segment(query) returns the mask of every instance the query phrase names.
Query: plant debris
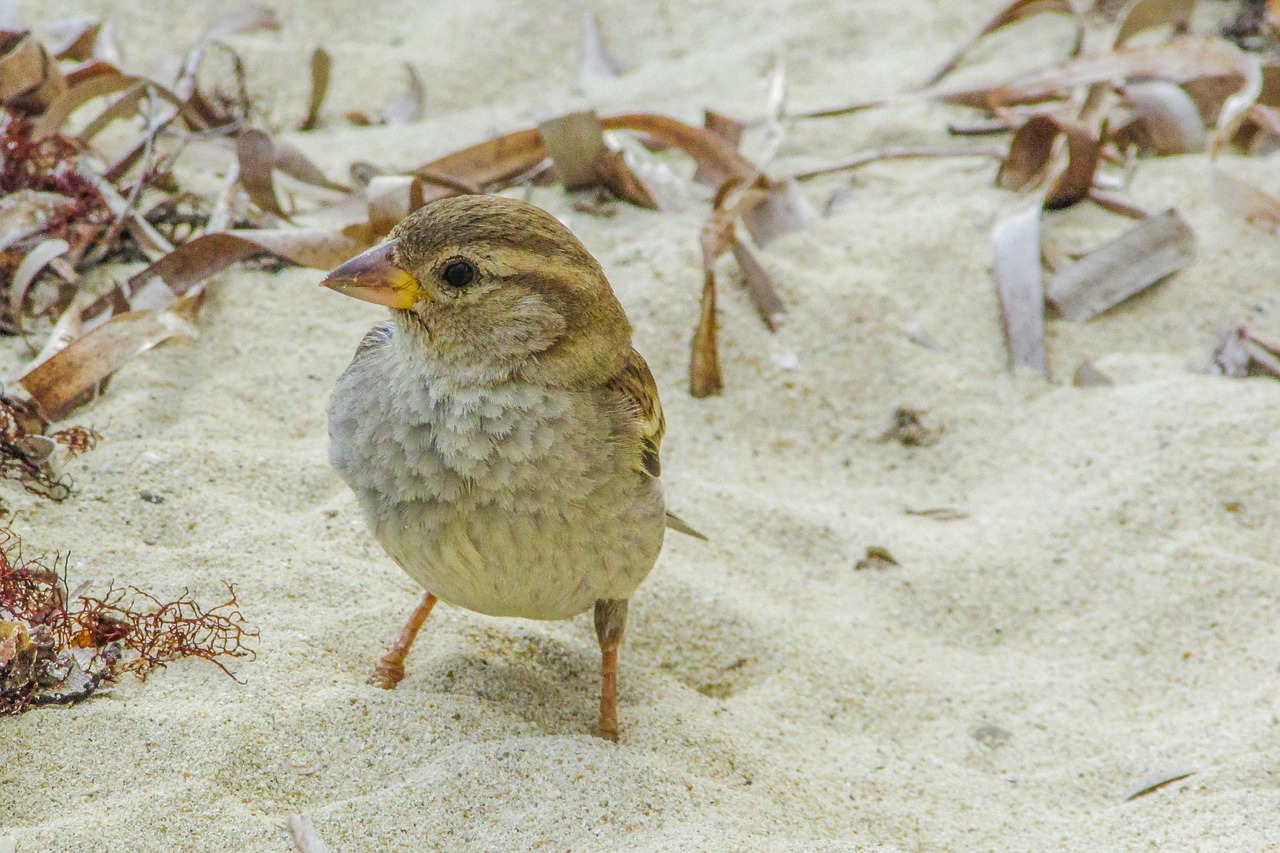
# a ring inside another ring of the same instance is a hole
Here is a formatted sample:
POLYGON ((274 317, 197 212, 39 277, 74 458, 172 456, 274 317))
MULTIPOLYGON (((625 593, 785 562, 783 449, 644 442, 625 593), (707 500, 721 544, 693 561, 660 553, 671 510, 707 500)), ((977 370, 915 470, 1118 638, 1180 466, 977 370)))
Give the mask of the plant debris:
POLYGON ((886 548, 879 546, 869 546, 864 557, 855 564, 854 568, 859 571, 866 570, 885 570, 900 566, 900 564, 886 548))
POLYGON ((1268 376, 1280 380, 1280 339, 1267 338, 1246 327, 1240 327, 1225 334, 1215 353, 1211 372, 1222 376, 1240 378, 1251 376, 1268 376))
MULTIPOLYGON (((1135 0, 1122 4, 1105 0, 1012 0, 938 68, 921 90, 818 109, 791 111, 792 120, 824 118, 929 99, 982 111, 980 120, 952 123, 952 133, 1011 133, 996 183, 1037 201, 1044 211, 1066 211, 1089 201, 1115 214, 1139 220, 1138 225, 1045 282, 1040 259, 1040 229, 1056 227, 1056 219, 1020 207, 994 224, 994 275, 1001 304, 1011 365, 1047 374, 1043 313, 1046 297, 1065 319, 1082 322, 1185 267, 1193 258, 1193 234, 1177 211, 1152 212, 1122 195, 1141 159, 1206 151, 1214 161, 1229 147, 1250 154, 1280 149, 1280 61, 1275 50, 1252 54, 1218 33, 1193 32, 1197 0, 1135 0), (1078 35, 1060 61, 992 83, 955 86, 947 79, 979 40, 1010 25, 1028 26, 1045 14, 1069 17, 1078 35)), ((1280 234, 1280 201, 1214 165, 1211 170, 1215 195, 1223 205, 1265 229, 1280 234)), ((1240 44, 1264 49, 1257 39, 1275 39, 1277 32, 1272 6, 1260 1, 1226 33, 1240 44)), ((970 151, 923 148, 874 152, 796 175, 807 178, 891 157, 968 155, 970 151)), ((827 203, 829 213, 848 198, 849 188, 838 188, 827 203)))
POLYGON ((1114 240, 1098 248, 1052 277, 1047 286, 1047 299, 1064 318, 1073 322, 1083 322, 1103 312, 1189 264, 1194 259, 1194 234, 1182 216, 1174 209, 1146 218, 1114 240))
POLYGON ((73 703, 89 698, 102 686, 129 672, 143 680, 155 669, 185 657, 208 660, 231 677, 224 658, 254 658, 254 652, 245 642, 258 638, 258 631, 245 623, 233 587, 227 584, 227 601, 205 609, 186 594, 168 603, 133 587, 118 587, 111 582, 99 598, 88 595, 90 581, 70 591, 66 574, 67 560, 56 555, 49 561, 24 558, 21 539, 9 527, 0 529, 0 714, 15 714, 34 706, 73 703))
POLYGON ((59 470, 66 461, 92 448, 101 437, 95 431, 79 426, 71 426, 50 433, 48 423, 30 404, 0 393, 0 472, 5 478, 19 482, 28 491, 58 501, 66 499, 71 493, 71 480, 59 470))
POLYGON ((1129 802, 1194 775, 1200 771, 1193 769, 1182 769, 1174 771, 1153 775, 1131 786, 1122 796, 1123 802, 1129 802))
POLYGON ((892 426, 879 438, 881 442, 895 441, 906 447, 925 447, 934 444, 944 431, 940 428, 930 428, 924 423, 925 410, 911 407, 899 406, 894 410, 892 426))

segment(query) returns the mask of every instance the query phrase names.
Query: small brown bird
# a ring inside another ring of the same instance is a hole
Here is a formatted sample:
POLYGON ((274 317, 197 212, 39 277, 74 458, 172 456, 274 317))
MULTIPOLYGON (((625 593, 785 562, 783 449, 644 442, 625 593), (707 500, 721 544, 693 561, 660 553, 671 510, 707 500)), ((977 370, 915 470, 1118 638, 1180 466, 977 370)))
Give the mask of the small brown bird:
POLYGON ((395 561, 428 591, 370 680, 390 690, 404 677, 404 658, 437 599, 484 614, 542 619, 567 619, 592 607, 603 661, 598 736, 617 741, 617 659, 630 597, 652 568, 662 547, 666 517, 659 475, 664 419, 651 371, 632 346, 630 325, 599 264, 559 220, 534 206, 502 197, 472 195, 437 200, 406 218, 385 242, 333 270, 322 283, 338 292, 392 308, 392 320, 372 328, 334 388, 328 410, 331 462, 355 493, 375 538, 395 561))

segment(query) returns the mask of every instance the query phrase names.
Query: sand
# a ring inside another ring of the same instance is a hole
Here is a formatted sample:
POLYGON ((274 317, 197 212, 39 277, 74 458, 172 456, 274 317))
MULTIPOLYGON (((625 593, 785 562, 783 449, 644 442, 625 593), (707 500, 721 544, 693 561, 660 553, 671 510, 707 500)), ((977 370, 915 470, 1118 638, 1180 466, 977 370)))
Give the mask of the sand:
MULTIPOLYGON (((76 414, 105 437, 74 469, 79 494, 59 506, 5 489, 30 548, 70 551, 72 574, 213 600, 229 580, 261 634, 256 661, 233 663, 240 684, 200 661, 181 663, 81 704, 0 720, 0 838, 22 851, 289 850, 285 816, 307 812, 332 850, 1268 850, 1280 845, 1278 610, 1280 603, 1280 382, 1214 378, 1202 372, 1221 329, 1246 321, 1278 333, 1280 246, 1213 205, 1203 157, 1141 163, 1131 196, 1154 209, 1177 205, 1198 233, 1198 260, 1172 279, 1085 325, 1049 322, 1050 379, 1007 372, 989 263, 989 229, 1016 199, 993 186, 994 164, 969 160, 879 164, 858 172, 846 207, 761 252, 791 311, 785 329, 769 334, 731 272, 721 293, 725 394, 699 401, 686 394, 688 343, 697 310, 699 202, 667 214, 620 206, 611 218, 578 213, 557 187, 536 190, 532 200, 563 217, 605 266, 660 384, 668 421, 663 471, 670 506, 712 539, 705 544, 675 535, 635 599, 622 662, 622 745, 592 739, 598 658, 588 616, 558 624, 489 618, 438 607, 397 692, 375 690, 363 680, 419 594, 366 533, 351 496, 327 466, 324 414, 328 391, 378 310, 318 289, 315 270, 231 271, 212 286, 196 342, 171 342, 127 365, 102 399, 76 414), (938 441, 915 449, 878 440, 900 405, 924 409, 938 441), (1070 372, 1087 357, 1117 381, 1109 388, 1072 388, 1070 372), (1195 774, 1129 803, 1124 795, 1144 779, 1185 770, 1195 774), (869 546, 888 548, 900 566, 856 570, 869 546), (940 506, 966 513, 950 521, 906 513, 940 506)), ((574 90, 579 24, 574 3, 279 2, 284 30, 236 39, 273 121, 288 123, 303 113, 306 55, 318 43, 334 52, 337 77, 321 131, 289 136, 337 177, 354 158, 401 168, 568 108, 655 109, 697 122, 704 106, 743 116, 764 111, 761 73, 773 53, 784 55, 797 108, 892 93, 913 86, 1001 1, 594 3, 627 74, 574 90), (409 127, 356 129, 340 120, 344 110, 377 108, 403 89, 402 59, 414 62, 429 88, 426 119, 409 127)), ((959 110, 922 104, 795 126, 770 169, 779 174, 885 145, 940 144, 959 110)), ((180 0, 125 3, 25 0, 17 6, 33 26, 82 11, 109 15, 137 68, 196 36, 205 19, 180 0)), ((1047 18, 980 48, 965 75, 989 78, 1060 55, 1070 29, 1047 18)), ((1054 214, 1046 227, 1063 251, 1094 245, 1123 226, 1097 211, 1054 214)), ((1279 191, 1273 160, 1228 161, 1233 171, 1279 191)), ((842 179, 811 184, 815 204, 842 179)))

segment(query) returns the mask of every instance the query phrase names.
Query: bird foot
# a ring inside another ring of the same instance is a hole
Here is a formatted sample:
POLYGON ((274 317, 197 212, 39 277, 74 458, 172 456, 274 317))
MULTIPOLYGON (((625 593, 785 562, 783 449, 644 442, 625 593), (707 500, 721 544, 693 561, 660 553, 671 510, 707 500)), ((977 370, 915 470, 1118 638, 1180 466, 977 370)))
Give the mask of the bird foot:
POLYGON ((368 679, 368 683, 385 690, 394 690, 405 677, 405 669, 402 661, 388 661, 384 658, 378 664, 374 672, 368 679))

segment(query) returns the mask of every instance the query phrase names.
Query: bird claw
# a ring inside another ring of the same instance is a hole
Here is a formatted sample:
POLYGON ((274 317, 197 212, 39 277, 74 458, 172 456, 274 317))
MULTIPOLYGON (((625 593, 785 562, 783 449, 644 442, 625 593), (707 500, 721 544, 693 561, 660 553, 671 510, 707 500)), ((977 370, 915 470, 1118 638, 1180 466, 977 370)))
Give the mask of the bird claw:
POLYGON ((368 683, 384 690, 394 690, 398 684, 405 676, 405 670, 403 664, 398 662, 393 663, 384 660, 379 662, 374 672, 368 679, 368 683))

